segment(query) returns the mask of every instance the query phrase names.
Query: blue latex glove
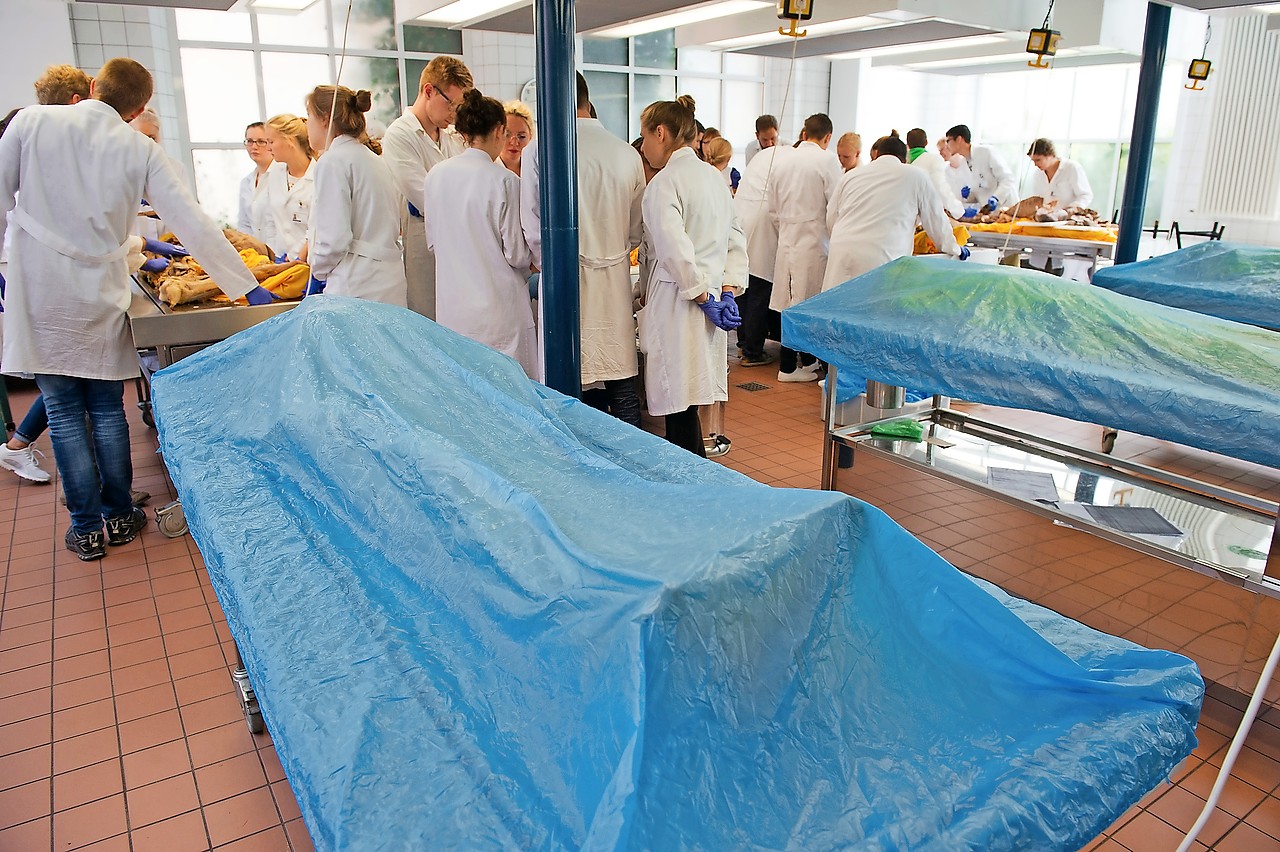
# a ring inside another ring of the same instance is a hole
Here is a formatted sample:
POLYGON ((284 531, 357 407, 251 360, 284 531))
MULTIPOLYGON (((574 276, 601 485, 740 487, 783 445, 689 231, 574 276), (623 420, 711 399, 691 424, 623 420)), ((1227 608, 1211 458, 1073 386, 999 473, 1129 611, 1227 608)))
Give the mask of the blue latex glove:
POLYGON ((987 205, 991 212, 996 212, 999 208, 999 202, 997 197, 992 196, 987 200, 987 205))
POLYGON ((961 246, 960 249, 959 259, 962 261, 967 260, 971 256, 971 252, 967 246, 961 246))
POLYGON ((970 187, 966 185, 966 186, 962 187, 961 192, 961 197, 965 199, 969 197, 971 191, 970 187))
POLYGON ((723 306, 722 317, 729 321, 735 322, 741 325, 742 320, 739 307, 732 292, 721 292, 720 299, 723 306))
POLYGON ((285 262, 288 260, 287 253, 282 253, 275 257, 274 258, 274 263, 280 264, 285 262))
POLYGON ((529 297, 531 301, 539 299, 540 273, 533 273, 528 277, 527 282, 529 297))
POLYGON ((407 202, 408 211, 410 215, 416 218, 424 218, 421 212, 411 202, 407 202))
POLYGON ((265 305, 277 300, 279 298, 263 287, 259 285, 245 295, 250 305, 265 305))
POLYGON ((962 218, 972 218, 978 216, 978 208, 974 207, 967 207, 963 209, 962 218))
POLYGON ((319 280, 312 274, 303 297, 323 293, 327 282, 319 280))
POLYGON ((727 331, 735 329, 741 325, 741 321, 725 315, 725 303, 709 296, 706 302, 702 303, 699 307, 707 317, 710 322, 718 327, 727 331))
POLYGON ((6 285, 6 281, 3 275, 4 274, 0 274, 0 297, 4 296, 6 285))
POLYGON ((151 273, 160 273, 164 271, 168 268, 170 261, 164 258, 153 258, 145 261, 141 266, 141 270, 151 273))
POLYGON ((190 254, 185 248, 165 242, 152 239, 146 239, 144 243, 144 250, 169 258, 178 257, 188 257, 190 254))

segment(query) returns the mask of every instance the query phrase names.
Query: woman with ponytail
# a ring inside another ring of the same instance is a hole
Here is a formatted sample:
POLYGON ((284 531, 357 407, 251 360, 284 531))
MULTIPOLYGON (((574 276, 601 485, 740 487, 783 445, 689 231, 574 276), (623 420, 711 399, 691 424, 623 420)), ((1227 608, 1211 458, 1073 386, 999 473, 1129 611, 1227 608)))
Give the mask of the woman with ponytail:
POLYGON ((644 306, 638 315, 640 347, 646 353, 645 380, 648 409, 653 416, 666 416, 666 439, 700 456, 707 455, 697 406, 727 401, 727 331, 742 324, 734 296, 746 290, 747 264, 744 236, 734 213, 730 192, 718 170, 699 160, 692 146, 698 132, 692 110, 681 102, 657 102, 648 106, 641 115, 642 155, 657 173, 644 191, 643 218, 654 248, 653 268, 644 306))
POLYGON ((315 167, 315 184, 308 255, 313 277, 307 295, 320 292, 356 297, 406 307, 406 282, 400 243, 400 195, 390 170, 377 154, 378 147, 367 138, 364 113, 372 107, 369 91, 354 92, 346 87, 318 86, 306 97, 308 133, 312 147, 326 151, 315 167))
POLYGON ((502 103, 473 89, 463 94, 454 125, 469 146, 464 153, 434 165, 424 181, 424 207, 427 244, 436 257, 436 319, 440 324, 516 359, 530 377, 538 376, 536 332, 527 283, 532 257, 521 227, 519 178, 498 161, 507 139, 507 115, 502 103))

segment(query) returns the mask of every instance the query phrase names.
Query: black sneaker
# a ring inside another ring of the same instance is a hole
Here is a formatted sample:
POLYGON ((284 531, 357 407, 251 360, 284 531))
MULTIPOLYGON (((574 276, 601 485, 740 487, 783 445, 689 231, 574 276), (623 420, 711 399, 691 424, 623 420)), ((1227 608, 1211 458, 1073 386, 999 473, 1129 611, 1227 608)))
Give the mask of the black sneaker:
POLYGON ((135 506, 130 514, 117 518, 110 518, 106 520, 106 529, 108 544, 112 546, 118 546, 126 544, 135 539, 141 530, 145 527, 147 519, 146 514, 143 510, 135 506))
POLYGON ((72 529, 68 529, 65 538, 65 542, 67 549, 74 553, 81 561, 91 561, 105 558, 104 533, 100 530, 82 534, 78 534, 72 529))

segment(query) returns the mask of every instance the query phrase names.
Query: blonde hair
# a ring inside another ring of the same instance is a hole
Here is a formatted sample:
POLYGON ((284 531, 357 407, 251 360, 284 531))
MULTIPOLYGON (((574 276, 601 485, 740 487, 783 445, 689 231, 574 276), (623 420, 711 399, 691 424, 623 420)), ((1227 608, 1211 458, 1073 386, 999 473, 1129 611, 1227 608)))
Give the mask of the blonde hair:
POLYGON ((306 96, 306 104, 309 111, 316 116, 331 117, 330 135, 348 135, 370 148, 376 154, 382 154, 381 144, 368 137, 365 115, 372 107, 372 94, 366 90, 354 91, 342 86, 323 85, 317 87, 306 96))
POLYGON ((703 152, 707 163, 717 168, 721 167, 731 159, 733 153, 731 144, 721 136, 717 136, 704 143, 703 152))
POLYGON ((845 132, 839 139, 837 143, 837 147, 846 143, 847 142, 852 142, 856 150, 860 152, 862 148, 862 143, 860 134, 853 132, 845 132))
POLYGON ((692 108, 693 99, 686 95, 679 98, 675 101, 661 101, 652 103, 643 110, 641 117, 641 126, 651 134, 659 126, 664 126, 679 144, 691 144, 697 134, 697 129, 692 108))
POLYGON ((291 138, 296 142, 303 153, 310 159, 315 160, 316 156, 310 144, 306 124, 304 120, 292 114, 279 114, 267 120, 266 124, 280 133, 291 138))
POLYGON ((437 90, 452 86, 456 86, 464 90, 474 88, 474 80, 471 73, 463 61, 453 56, 437 56, 429 62, 420 75, 419 92, 424 84, 431 83, 437 90))
POLYGON ((71 65, 61 64, 49 66, 34 85, 38 103, 42 105, 69 105, 72 101, 72 97, 78 95, 82 100, 90 97, 90 79, 87 74, 71 65))
POLYGON ((696 102, 693 96, 686 94, 678 96, 674 101, 688 110, 691 115, 696 115, 696 102))
POLYGON ((123 117, 127 116, 145 107, 153 95, 153 79, 149 71, 139 63, 129 58, 118 57, 107 61, 103 66, 94 80, 94 98, 112 107, 123 117))
POLYGON ((512 100, 504 103, 503 106, 507 116, 517 116, 525 120, 529 127, 530 131, 530 139, 536 137, 536 126, 531 109, 527 104, 519 100, 512 100))

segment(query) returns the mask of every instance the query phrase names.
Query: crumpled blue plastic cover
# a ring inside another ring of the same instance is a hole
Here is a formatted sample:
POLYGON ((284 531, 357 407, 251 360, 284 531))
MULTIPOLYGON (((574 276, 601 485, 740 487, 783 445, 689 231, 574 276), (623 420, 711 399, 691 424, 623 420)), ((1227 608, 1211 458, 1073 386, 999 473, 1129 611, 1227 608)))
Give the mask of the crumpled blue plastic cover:
POLYGON ((1210 241, 1143 261, 1118 265, 1097 270, 1092 279, 1093 284, 1126 295, 1242 323, 1280 330, 1280 249, 1210 241))
POLYGON ((1203 686, 1194 663, 1170 652, 1147 650, 974 583, 870 505, 837 493, 766 487, 528 381, 515 362, 403 309, 325 295, 159 372, 153 394, 163 453, 313 839, 319 849, 1063 849, 1078 849, 1168 775, 1192 749, 1203 686))
POLYGON ((809 352, 851 374, 976 402, 1033 410, 1143 434, 1271 466, 1280 464, 1280 334, 1063 280, 1044 273, 1001 266, 957 264, 946 258, 905 256, 782 312, 783 341, 788 347, 809 352))

